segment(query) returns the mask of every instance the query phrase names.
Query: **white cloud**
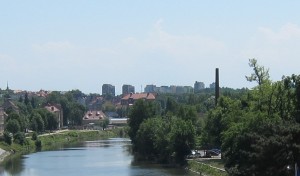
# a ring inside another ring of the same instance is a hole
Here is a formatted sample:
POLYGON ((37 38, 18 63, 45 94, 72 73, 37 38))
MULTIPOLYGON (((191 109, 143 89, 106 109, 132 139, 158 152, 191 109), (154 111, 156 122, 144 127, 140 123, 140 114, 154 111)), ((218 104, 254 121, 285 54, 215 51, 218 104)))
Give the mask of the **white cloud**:
POLYGON ((282 42, 288 40, 293 40, 298 38, 299 40, 300 36, 300 28, 298 25, 290 23, 287 23, 280 28, 278 32, 272 30, 272 29, 264 27, 260 27, 258 30, 269 40, 273 41, 274 42, 282 42))
POLYGON ((162 26, 164 20, 158 20, 155 26, 154 30, 146 41, 146 44, 151 48, 159 49, 165 52, 178 59, 178 60, 189 59, 195 60, 208 55, 215 55, 216 52, 225 51, 225 46, 223 42, 217 40, 212 38, 199 35, 179 35, 171 34, 164 30, 162 26))
POLYGON ((245 47, 242 52, 242 56, 245 58, 256 58, 261 64, 270 69, 270 73, 271 77, 275 80, 280 80, 282 75, 299 74, 298 66, 300 65, 300 59, 299 61, 300 52, 299 48, 300 44, 300 28, 297 24, 287 23, 281 27, 277 30, 272 28, 266 27, 259 27, 256 34, 252 38, 245 47))
POLYGON ((2 66, 2 68, 0 69, 8 71, 11 70, 16 70, 18 65, 19 65, 17 61, 16 61, 14 57, 11 56, 6 54, 1 54, 0 52, 0 62, 2 66))
MULTIPOLYGON (((173 34, 163 29, 163 19, 159 19, 153 26, 148 35, 143 39, 138 39, 133 37, 129 37, 123 40, 123 44, 125 44, 121 46, 127 49, 122 51, 126 53, 131 52, 131 56, 135 52, 135 57, 150 55, 153 53, 162 57, 152 58, 161 61, 165 60, 165 62, 169 61, 169 65, 178 64, 175 66, 184 66, 195 67, 200 64, 204 61, 215 59, 217 60, 221 58, 221 55, 227 52, 227 48, 223 42, 208 36, 194 35, 183 35, 173 34), (191 62, 194 63, 192 66, 191 62)), ((141 60, 137 58, 137 61, 141 60)))
POLYGON ((56 42, 49 42, 41 44, 35 44, 32 46, 34 50, 41 52, 58 52, 67 51, 73 48, 73 45, 68 41, 60 41, 56 42))

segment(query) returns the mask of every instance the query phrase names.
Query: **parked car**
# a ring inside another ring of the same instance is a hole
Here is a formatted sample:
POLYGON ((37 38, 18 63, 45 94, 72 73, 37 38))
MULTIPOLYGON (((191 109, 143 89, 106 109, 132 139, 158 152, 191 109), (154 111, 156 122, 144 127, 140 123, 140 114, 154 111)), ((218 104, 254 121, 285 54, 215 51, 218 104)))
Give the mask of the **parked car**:
POLYGON ((206 150, 206 152, 205 156, 208 157, 215 156, 219 156, 221 154, 221 150, 217 149, 213 149, 209 150, 206 150))
POLYGON ((188 159, 197 158, 201 157, 201 155, 200 151, 196 150, 192 150, 190 155, 187 156, 188 159))

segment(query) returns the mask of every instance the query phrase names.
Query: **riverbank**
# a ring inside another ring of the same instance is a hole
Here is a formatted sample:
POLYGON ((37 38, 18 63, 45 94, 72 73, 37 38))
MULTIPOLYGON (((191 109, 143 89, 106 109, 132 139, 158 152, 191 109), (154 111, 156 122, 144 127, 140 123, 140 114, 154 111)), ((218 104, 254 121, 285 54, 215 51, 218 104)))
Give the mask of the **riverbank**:
POLYGON ((50 133, 39 135, 37 140, 40 141, 40 147, 37 148, 36 144, 36 140, 32 140, 31 137, 27 137, 26 140, 25 144, 21 145, 19 144, 13 143, 9 145, 3 141, 0 142, 0 163, 2 163, 8 156, 18 154, 29 153, 42 150, 49 150, 57 146, 62 145, 78 142, 85 140, 90 140, 103 139, 115 137, 119 136, 120 133, 118 129, 114 129, 116 130, 107 130, 103 131, 93 130, 67 130, 60 132, 50 133))

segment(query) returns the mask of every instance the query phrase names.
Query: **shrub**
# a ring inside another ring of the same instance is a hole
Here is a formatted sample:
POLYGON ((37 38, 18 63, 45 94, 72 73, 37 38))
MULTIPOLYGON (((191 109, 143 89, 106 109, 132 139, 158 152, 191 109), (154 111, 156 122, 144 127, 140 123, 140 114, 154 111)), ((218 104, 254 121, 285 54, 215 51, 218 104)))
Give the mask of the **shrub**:
POLYGON ((19 144, 22 145, 25 143, 25 138, 26 140, 25 134, 22 132, 17 132, 14 136, 14 142, 19 144))
POLYGON ((5 130, 3 137, 4 135, 4 140, 7 144, 11 145, 12 143, 12 134, 6 131, 5 130))
POLYGON ((42 146, 42 143, 40 139, 37 139, 35 142, 36 150, 41 150, 42 146))
POLYGON ((33 132, 32 136, 32 140, 35 140, 33 141, 37 140, 37 133, 35 132, 33 132))

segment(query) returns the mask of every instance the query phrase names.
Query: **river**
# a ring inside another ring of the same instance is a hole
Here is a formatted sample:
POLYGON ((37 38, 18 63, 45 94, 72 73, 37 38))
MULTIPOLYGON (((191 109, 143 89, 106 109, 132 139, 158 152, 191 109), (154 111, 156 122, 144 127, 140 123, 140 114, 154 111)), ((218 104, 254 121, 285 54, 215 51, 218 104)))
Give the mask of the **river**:
POLYGON ((165 167, 161 165, 144 162, 136 162, 130 152, 130 140, 122 138, 113 138, 107 140, 87 141, 79 143, 79 144, 61 147, 51 151, 45 151, 33 153, 13 158, 2 164, 0 168, 0 175, 9 176, 69 176, 92 176, 107 175, 111 176, 115 175, 118 176, 122 175, 135 176, 147 175, 151 176, 164 175, 162 176, 175 175, 196 175, 181 168, 175 168, 165 167))

